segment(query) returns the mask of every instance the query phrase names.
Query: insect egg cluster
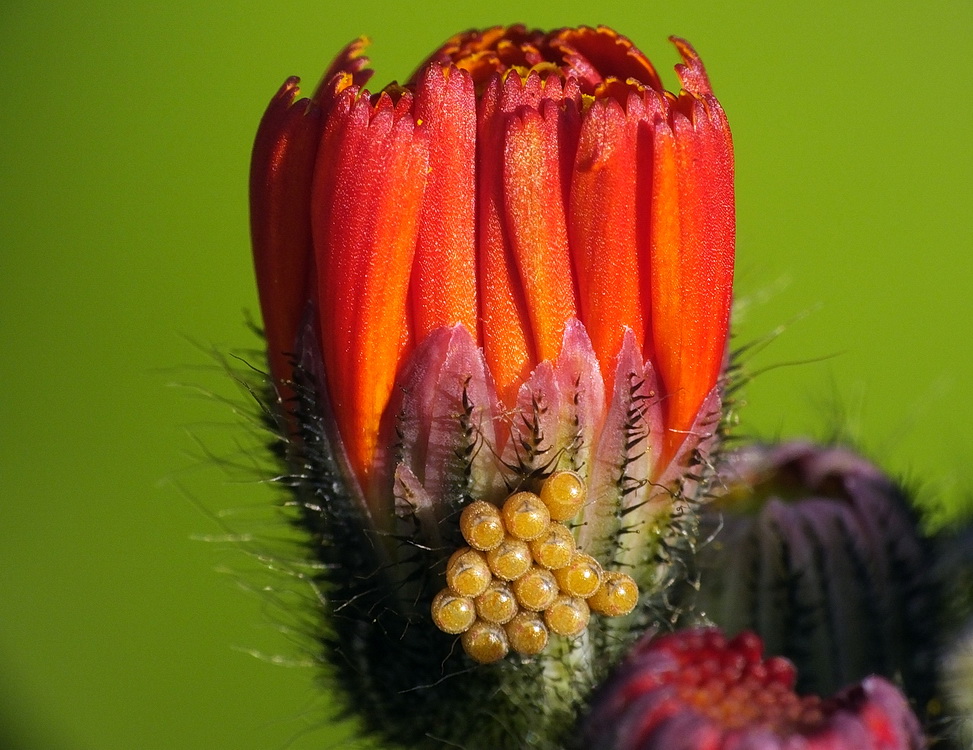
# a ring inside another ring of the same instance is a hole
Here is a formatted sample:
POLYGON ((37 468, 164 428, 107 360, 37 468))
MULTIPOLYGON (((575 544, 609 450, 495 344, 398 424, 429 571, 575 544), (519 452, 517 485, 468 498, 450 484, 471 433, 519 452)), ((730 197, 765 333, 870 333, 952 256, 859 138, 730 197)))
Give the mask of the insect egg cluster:
POLYGON ((439 630, 460 636, 464 651, 477 662, 488 663, 502 659, 511 649, 525 656, 537 655, 546 647, 550 633, 566 637, 579 636, 587 627, 591 613, 617 617, 631 612, 639 599, 636 582, 624 573, 604 570, 597 560, 577 549, 574 536, 564 522, 574 517, 584 504, 587 492, 584 482, 576 473, 566 471, 553 474, 541 485, 540 495, 521 490, 509 496, 501 507, 479 499, 465 507, 460 517, 460 531, 468 546, 455 551, 446 566, 446 587, 437 594, 431 605, 431 615, 439 630))

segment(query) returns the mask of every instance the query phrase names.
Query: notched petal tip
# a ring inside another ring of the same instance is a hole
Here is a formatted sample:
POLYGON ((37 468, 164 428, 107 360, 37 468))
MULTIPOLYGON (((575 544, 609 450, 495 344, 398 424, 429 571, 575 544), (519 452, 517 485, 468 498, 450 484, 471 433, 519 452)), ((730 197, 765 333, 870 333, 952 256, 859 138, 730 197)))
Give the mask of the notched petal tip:
POLYGON ((336 98, 341 91, 351 87, 362 88, 370 79, 374 72, 370 67, 370 60, 365 53, 371 41, 367 36, 361 36, 349 43, 336 57, 321 78, 312 97, 315 102, 325 107, 336 98))
POLYGON ((354 79, 355 85, 362 86, 370 79, 374 71, 370 69, 370 60, 365 52, 372 42, 367 36, 361 36, 348 44, 335 58, 322 78, 322 82, 330 80, 333 76, 343 73, 351 75, 354 79))
POLYGON ((261 119, 254 142, 253 153, 253 160, 258 163, 266 156, 266 152, 278 147, 281 141, 286 138, 286 132, 290 125, 290 120, 295 114, 291 111, 292 107, 299 106, 304 107, 304 111, 308 110, 309 100, 301 97, 301 78, 297 76, 289 76, 275 93, 268 105, 261 119))
POLYGON ((596 27, 583 26, 576 28, 561 29, 550 34, 550 46, 562 54, 570 72, 594 85, 608 78, 616 78, 622 81, 633 80, 659 91, 664 90, 661 81, 652 63, 628 38, 608 27, 600 25, 596 27))
POLYGON ((286 100, 287 104, 292 104, 300 95, 300 82, 301 80, 299 76, 289 76, 277 91, 272 100, 271 106, 280 100, 286 100))
POLYGON ((504 27, 495 26, 484 30, 471 29, 455 35, 444 41, 439 48, 423 61, 409 79, 409 83, 414 83, 426 68, 436 65, 441 66, 453 65, 468 71, 478 86, 483 85, 490 75, 501 70, 504 66, 497 53, 497 47, 509 34, 522 35, 527 31, 523 26, 504 27))
POLYGON ((690 43, 681 37, 673 36, 668 38, 677 49, 684 62, 675 66, 677 74, 684 89, 691 94, 698 97, 712 95, 713 91, 704 66, 698 54, 690 43))

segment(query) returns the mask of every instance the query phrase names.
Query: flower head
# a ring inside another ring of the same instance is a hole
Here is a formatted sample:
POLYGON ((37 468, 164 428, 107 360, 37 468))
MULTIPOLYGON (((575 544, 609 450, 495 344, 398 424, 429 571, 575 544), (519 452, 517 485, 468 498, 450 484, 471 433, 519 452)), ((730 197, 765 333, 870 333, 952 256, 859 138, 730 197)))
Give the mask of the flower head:
POLYGON ((626 39, 605 28, 566 29, 546 34, 514 26, 458 35, 430 57, 404 86, 393 84, 373 95, 362 88, 368 77, 361 39, 342 52, 311 99, 300 99, 297 79, 288 79, 271 104, 258 132, 252 178, 252 211, 255 258, 272 367, 279 384, 288 380, 302 320, 313 320, 331 404, 351 467, 362 483, 375 471, 383 416, 410 355, 433 331, 461 324, 482 352, 501 403, 515 408, 520 388, 540 362, 557 360, 568 324, 577 319, 585 328, 609 398, 627 331, 635 354, 655 370, 666 432, 663 459, 671 458, 719 376, 725 352, 734 252, 733 175, 729 130, 697 54, 686 41, 673 40, 684 60, 677 68, 684 90, 675 96, 664 89, 651 63, 626 39))
POLYGON ((309 99, 299 99, 298 79, 289 79, 271 102, 256 137, 251 176, 252 235, 270 368, 283 416, 289 475, 316 556, 323 564, 331 631, 328 653, 347 689, 365 699, 367 723, 401 740, 418 741, 434 729, 466 746, 497 746, 499 731, 552 744, 590 687, 645 623, 667 616, 664 593, 674 560, 692 544, 691 516, 680 512, 704 491, 719 419, 734 256, 733 160, 729 130, 699 58, 688 43, 675 37, 681 92, 666 92, 652 64, 627 39, 604 27, 539 32, 518 26, 459 34, 433 53, 408 81, 370 93, 363 39, 345 48, 309 99), (449 727, 461 703, 468 716, 505 716, 502 728, 449 727), (470 526, 469 508, 503 509, 500 525, 470 526), (578 488, 568 510, 547 488, 565 477, 578 488), (454 648, 459 634, 472 660, 499 664, 461 681, 471 663, 454 648), (549 516, 534 534, 527 506, 549 516), (491 527, 504 541, 486 545, 491 527))

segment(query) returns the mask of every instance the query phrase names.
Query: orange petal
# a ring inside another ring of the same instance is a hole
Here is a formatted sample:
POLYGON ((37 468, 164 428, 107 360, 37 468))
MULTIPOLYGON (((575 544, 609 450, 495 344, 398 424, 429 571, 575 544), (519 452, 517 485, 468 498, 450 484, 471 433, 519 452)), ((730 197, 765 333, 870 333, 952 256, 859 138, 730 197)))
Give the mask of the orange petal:
POLYGON ((628 115, 615 100, 594 101, 585 114, 573 173, 570 218, 570 237, 578 284, 580 315, 599 361, 607 392, 612 394, 616 361, 626 328, 632 329, 638 342, 644 338, 643 288, 647 286, 647 269, 641 269, 641 260, 648 257, 647 243, 639 234, 639 175, 636 150, 637 131, 640 119, 635 111, 628 115))
POLYGON ((485 355, 500 398, 508 406, 515 404, 518 388, 530 372, 534 356, 525 302, 519 286, 516 263, 509 248, 504 224, 503 165, 503 127, 504 115, 501 109, 501 90, 519 86, 519 82, 509 77, 505 84, 498 74, 490 80, 480 102, 478 113, 478 232, 479 290, 481 334, 485 355))
POLYGON ((462 323, 476 340, 478 335, 476 278, 475 215, 476 103, 472 80, 466 72, 433 64, 419 74, 416 97, 416 119, 427 133, 429 142, 429 171, 422 206, 410 294, 412 318, 416 339, 420 340, 437 328, 462 323))
POLYGON ((655 356, 666 393, 666 449, 663 461, 672 456, 693 422, 703 400, 716 383, 724 361, 732 288, 735 237, 732 146, 723 111, 710 95, 701 100, 683 93, 673 110, 670 128, 661 123, 656 132, 656 168, 654 172, 652 225, 652 328, 655 356))
POLYGON ((567 321, 576 316, 574 284, 567 234, 561 162, 563 141, 572 137, 562 133, 561 109, 552 100, 541 101, 541 110, 527 109, 507 122, 504 155, 504 183, 506 219, 512 251, 516 260, 520 283, 528 312, 537 361, 554 360, 558 355, 567 321))
POLYGON ((428 144, 412 118, 410 97, 405 94, 396 106, 386 93, 374 105, 366 98, 340 97, 326 128, 316 167, 312 217, 317 266, 316 277, 323 359, 336 421, 351 464, 363 485, 367 484, 382 415, 392 390, 397 368, 410 338, 407 322, 407 295, 417 235, 417 225, 428 162, 428 144))

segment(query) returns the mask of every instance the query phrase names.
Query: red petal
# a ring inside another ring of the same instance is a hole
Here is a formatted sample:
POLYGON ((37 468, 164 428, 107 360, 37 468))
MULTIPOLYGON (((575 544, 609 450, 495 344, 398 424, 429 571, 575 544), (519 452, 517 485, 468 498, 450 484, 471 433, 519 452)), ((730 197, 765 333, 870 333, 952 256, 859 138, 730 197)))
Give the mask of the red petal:
POLYGON ((706 72, 701 60, 692 45, 686 40, 672 35, 669 39, 676 47, 683 59, 683 64, 674 66, 683 87, 686 91, 696 97, 710 96, 713 92, 706 72))
POLYGON ((299 100, 299 78, 293 77, 286 81, 269 105, 259 127, 252 154, 250 180, 251 231, 257 283, 267 342, 270 369, 279 390, 291 377, 291 361, 295 348, 298 326, 304 312, 307 273, 312 253, 310 199, 313 168, 322 125, 321 109, 308 100, 299 100))
POLYGON ((483 95, 478 121, 479 152, 478 156, 480 216, 479 237, 481 316, 484 348, 502 400, 510 407, 516 402, 517 389, 539 360, 556 358, 567 320, 576 314, 574 283, 567 243, 565 211, 570 171, 577 139, 580 93, 576 86, 563 87, 555 75, 543 81, 535 71, 524 80, 516 73, 492 79, 483 95))
POLYGON ((793 670, 780 670, 776 659, 763 660, 759 639, 747 632, 727 641, 716 629, 694 629, 656 637, 643 637, 595 695, 582 731, 586 746, 624 750, 677 750, 684 747, 698 750, 722 748, 832 750, 915 750, 925 746, 917 720, 900 691, 885 679, 872 676, 826 700, 813 695, 799 696, 793 692, 793 670))

